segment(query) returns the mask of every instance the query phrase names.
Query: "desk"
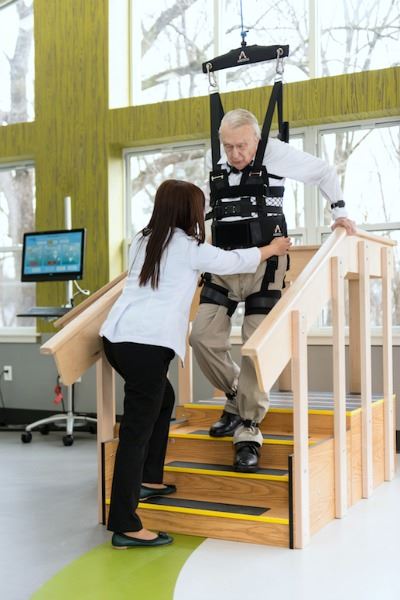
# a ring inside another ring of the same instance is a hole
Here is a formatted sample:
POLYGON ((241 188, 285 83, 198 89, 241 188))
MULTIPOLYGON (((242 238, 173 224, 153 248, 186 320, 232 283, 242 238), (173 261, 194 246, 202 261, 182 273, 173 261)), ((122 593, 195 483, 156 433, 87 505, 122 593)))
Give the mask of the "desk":
POLYGON ((50 318, 58 318, 64 315, 71 310, 72 307, 64 307, 34 306, 29 309, 25 312, 17 314, 17 317, 50 318))

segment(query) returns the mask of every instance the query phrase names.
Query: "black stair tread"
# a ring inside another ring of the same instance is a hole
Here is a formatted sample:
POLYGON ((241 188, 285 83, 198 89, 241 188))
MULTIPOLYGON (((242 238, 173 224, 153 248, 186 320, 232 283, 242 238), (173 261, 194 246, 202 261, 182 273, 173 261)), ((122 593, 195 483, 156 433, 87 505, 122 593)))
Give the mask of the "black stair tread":
MULTIPOLYGON (((308 405, 308 410, 333 410, 334 404, 334 400, 332 392, 309 392, 308 395, 309 400, 308 405)), ((293 392, 290 391, 284 392, 275 391, 270 393, 270 408, 274 409, 285 408, 293 408, 293 392)), ((346 394, 346 410, 355 410, 361 407, 361 396, 358 394, 346 394)), ((225 402, 225 398, 215 398, 207 400, 202 400, 193 404, 200 405, 222 406, 225 402)), ((372 402, 376 402, 383 399, 383 394, 373 394, 372 398, 372 402)))
MULTIPOLYGON (((193 469, 205 469, 210 470, 237 473, 232 466, 228 465, 200 463, 185 461, 172 461, 164 464, 167 467, 192 468, 193 469)), ((257 474, 269 475, 282 476, 289 475, 287 470, 271 468, 257 468, 257 474)))
POLYGON ((234 513, 244 515, 259 516, 270 510, 270 508, 239 505, 215 502, 212 502, 180 498, 164 497, 156 497, 143 502, 142 509, 146 505, 151 504, 160 506, 171 507, 186 508, 191 509, 215 511, 223 513, 234 513))

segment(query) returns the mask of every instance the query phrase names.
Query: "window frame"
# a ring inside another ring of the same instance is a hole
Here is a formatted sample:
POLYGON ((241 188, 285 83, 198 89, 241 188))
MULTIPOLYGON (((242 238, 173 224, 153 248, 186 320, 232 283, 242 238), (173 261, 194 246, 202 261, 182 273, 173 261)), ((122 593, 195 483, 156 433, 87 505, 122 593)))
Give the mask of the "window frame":
MULTIPOLYGON (((303 136, 303 150, 319 157, 321 153, 320 139, 323 133, 335 132, 341 130, 375 128, 393 125, 400 126, 400 118, 387 117, 380 119, 367 119, 358 121, 342 122, 335 124, 325 124, 291 129, 291 137, 303 136)), ((323 209, 323 200, 316 186, 304 186, 304 218, 305 228, 289 229, 289 235, 302 235, 304 245, 320 245, 322 235, 330 232, 330 227, 321 226, 321 213, 323 209)), ((203 139, 172 143, 126 148, 123 151, 125 174, 125 188, 129 190, 130 172, 130 157, 134 154, 160 152, 191 146, 203 146, 207 149, 210 140, 203 139)), ((320 327, 311 330, 308 336, 308 344, 313 345, 332 345, 332 327, 320 327)), ((363 225, 363 229, 373 232, 393 230, 400 230, 400 222, 392 222, 363 225)), ((125 195, 125 219, 124 262, 126 268, 127 262, 127 250, 129 246, 128 232, 130 213, 128 202, 128 191, 125 195)), ((382 345, 381 327, 374 327, 371 332, 373 345, 382 345)), ((233 326, 231 338, 231 344, 241 344, 240 326, 233 326)), ((400 325, 394 325, 392 329, 394 346, 400 346, 400 325)), ((346 346, 348 343, 348 327, 345 328, 346 346)), ((277 132, 271 132, 272 137, 277 132)))
MULTIPOLYGON (((37 331, 37 326, 21 326, 1 327, 0 325, 0 343, 36 343, 40 335, 37 331)), ((32 168, 36 170, 35 161, 33 160, 27 160, 8 162, 0 162, 0 172, 16 169, 32 168)), ((15 253, 22 252, 22 240, 21 243, 10 246, 4 246, 0 245, 0 253, 13 252, 15 253)))
MULTIPOLYGON (((144 105, 158 101, 156 100, 143 102, 141 75, 141 45, 142 35, 140 18, 136 19, 135 3, 139 0, 128 0, 127 10, 128 34, 129 40, 127 44, 129 57, 128 61, 129 99, 130 105, 144 105), (131 68, 136 65, 135 69, 131 68)), ((308 67, 308 76, 307 81, 323 76, 321 56, 322 22, 320 15, 322 8, 319 0, 305 0, 306 9, 308 17, 308 45, 304 53, 308 67)), ((212 0, 213 35, 210 50, 214 56, 221 55, 227 51, 220 42, 224 34, 222 26, 223 18, 223 3, 219 0, 212 0)), ((226 70, 216 72, 217 81, 222 92, 233 93, 240 90, 225 90, 226 70)), ((327 75, 336 76, 344 74, 360 73, 360 69, 346 71, 327 75)), ((239 30, 237 36, 237 48, 240 42, 239 30)), ((249 44, 253 44, 255 40, 248 39, 249 44)), ((175 100, 179 98, 173 97, 166 100, 175 100)), ((240 16, 238 13, 237 17, 239 25, 240 16)), ((376 66, 370 70, 377 70, 376 66)))

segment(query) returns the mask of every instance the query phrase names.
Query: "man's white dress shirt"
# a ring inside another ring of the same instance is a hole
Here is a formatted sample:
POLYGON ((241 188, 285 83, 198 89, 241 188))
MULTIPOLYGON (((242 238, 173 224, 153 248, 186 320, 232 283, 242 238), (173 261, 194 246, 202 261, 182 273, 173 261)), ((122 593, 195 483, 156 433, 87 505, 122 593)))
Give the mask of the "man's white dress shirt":
MULTIPOLYGON (((330 205, 344 199, 335 168, 323 160, 308 153, 298 150, 286 143, 274 138, 269 138, 267 144, 263 162, 269 174, 275 175, 284 178, 280 180, 270 178, 270 187, 280 186, 284 185, 284 179, 289 178, 310 185, 317 185, 324 198, 328 200, 330 205)), ((344 207, 337 207, 332 209, 332 220, 348 216, 347 211, 344 207)), ((240 185, 241 173, 235 173, 231 171, 228 177, 230 186, 240 185)), ((226 154, 222 152, 219 164, 229 171, 226 154)), ((221 220, 236 220, 242 217, 228 217, 221 220)), ((233 199, 223 199, 222 202, 235 200, 233 199)), ((254 213, 253 217, 257 217, 257 213, 254 213)))

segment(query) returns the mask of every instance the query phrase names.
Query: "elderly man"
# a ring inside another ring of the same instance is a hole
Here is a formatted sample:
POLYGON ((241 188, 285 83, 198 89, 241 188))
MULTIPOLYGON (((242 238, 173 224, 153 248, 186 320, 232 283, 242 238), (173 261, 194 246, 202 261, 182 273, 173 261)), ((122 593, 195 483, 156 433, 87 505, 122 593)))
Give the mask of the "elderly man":
POLYGON ((253 472, 257 470, 263 438, 258 427, 269 408, 269 397, 259 389, 253 364, 250 358, 242 357, 241 368, 233 361, 230 352, 231 317, 239 301, 245 301, 245 314, 242 329, 243 343, 249 338, 280 297, 288 264, 289 240, 282 208, 283 180, 287 177, 304 183, 317 185, 322 194, 330 203, 333 220, 332 230, 340 225, 350 234, 354 233, 355 225, 347 216, 336 171, 324 161, 311 155, 297 150, 277 139, 268 139, 260 171, 254 174, 252 167, 260 140, 260 127, 254 115, 245 109, 236 109, 225 114, 221 122, 219 133, 224 152, 218 164, 219 169, 210 176, 213 244, 228 249, 278 242, 276 255, 260 266, 255 274, 233 275, 221 277, 206 273, 199 310, 193 326, 190 341, 199 365, 204 374, 215 387, 224 391, 227 399, 221 418, 210 427, 210 437, 234 436, 235 456, 234 468, 241 472, 253 472))

